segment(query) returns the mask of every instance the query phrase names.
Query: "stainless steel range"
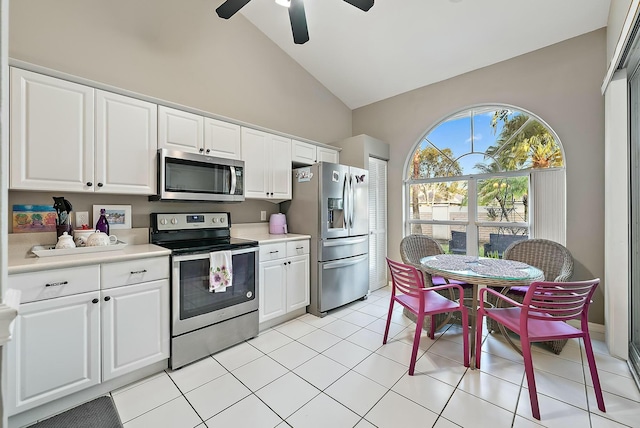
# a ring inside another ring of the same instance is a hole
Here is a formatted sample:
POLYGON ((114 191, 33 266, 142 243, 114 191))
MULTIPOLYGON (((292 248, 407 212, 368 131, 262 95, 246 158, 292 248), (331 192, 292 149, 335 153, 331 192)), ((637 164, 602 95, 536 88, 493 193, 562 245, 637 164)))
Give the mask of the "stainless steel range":
POLYGON ((150 242, 171 250, 171 347, 170 368, 175 369, 258 335, 258 277, 258 242, 229 237, 231 222, 229 213, 152 213, 150 242), (230 251, 232 259, 232 286, 221 292, 209 292, 211 253, 230 251))

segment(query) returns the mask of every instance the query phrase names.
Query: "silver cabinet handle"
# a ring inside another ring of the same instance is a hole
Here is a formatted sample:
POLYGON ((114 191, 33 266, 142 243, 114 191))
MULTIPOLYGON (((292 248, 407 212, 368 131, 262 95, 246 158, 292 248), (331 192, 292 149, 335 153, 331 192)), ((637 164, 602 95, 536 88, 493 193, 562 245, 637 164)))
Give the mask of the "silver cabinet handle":
POLYGON ((130 273, 131 275, 145 273, 148 271, 145 269, 137 271, 131 271, 130 273))
POLYGON ((68 284, 68 281, 62 281, 58 282, 54 282, 45 284, 45 287, 48 287, 59 286, 68 284))

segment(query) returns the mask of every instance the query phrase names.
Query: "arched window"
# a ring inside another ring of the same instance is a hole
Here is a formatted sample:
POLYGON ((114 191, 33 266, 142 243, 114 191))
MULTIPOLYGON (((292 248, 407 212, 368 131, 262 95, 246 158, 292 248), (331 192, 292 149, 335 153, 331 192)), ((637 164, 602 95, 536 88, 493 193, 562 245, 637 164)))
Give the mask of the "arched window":
POLYGON ((406 161, 405 200, 405 234, 415 233, 429 235, 438 240, 446 251, 452 253, 498 257, 511 242, 535 236, 551 239, 564 244, 565 234, 564 155, 558 137, 540 118, 522 109, 504 105, 486 105, 473 107, 454 114, 432 127, 418 143, 406 161))

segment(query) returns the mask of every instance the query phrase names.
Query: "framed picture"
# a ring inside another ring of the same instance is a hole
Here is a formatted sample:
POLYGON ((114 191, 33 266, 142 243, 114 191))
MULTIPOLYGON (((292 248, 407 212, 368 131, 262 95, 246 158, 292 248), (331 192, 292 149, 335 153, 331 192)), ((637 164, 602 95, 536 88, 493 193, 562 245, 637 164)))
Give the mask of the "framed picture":
POLYGON ((119 229, 131 229, 131 205, 93 205, 93 224, 94 228, 100 216, 101 209, 105 209, 105 214, 109 224, 110 230, 119 229))

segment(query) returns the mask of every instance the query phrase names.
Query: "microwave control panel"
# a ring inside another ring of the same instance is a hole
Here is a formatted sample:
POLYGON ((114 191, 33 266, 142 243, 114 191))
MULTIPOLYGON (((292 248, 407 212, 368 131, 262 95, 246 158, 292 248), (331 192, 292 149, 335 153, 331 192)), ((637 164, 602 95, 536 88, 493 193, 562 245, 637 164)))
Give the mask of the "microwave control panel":
POLYGON ((229 228, 229 213, 157 213, 157 230, 161 231, 193 229, 229 228))

